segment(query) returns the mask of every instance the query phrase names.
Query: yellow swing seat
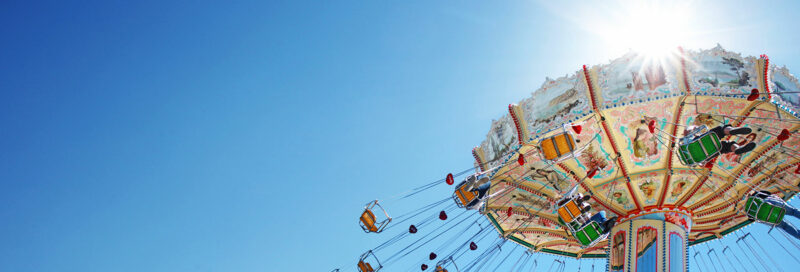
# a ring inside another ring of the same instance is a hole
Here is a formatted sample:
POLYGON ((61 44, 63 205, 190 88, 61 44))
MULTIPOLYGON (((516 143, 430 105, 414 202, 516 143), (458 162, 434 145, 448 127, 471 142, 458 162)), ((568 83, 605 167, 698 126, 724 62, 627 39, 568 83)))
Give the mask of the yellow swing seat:
POLYGON ((574 136, 568 131, 562 132, 541 140, 539 143, 539 148, 546 161, 547 160, 552 161, 557 161, 568 156, 568 155, 572 155, 576 148, 576 144, 574 136))
POLYGON ((388 224, 392 219, 385 210, 379 205, 377 199, 366 204, 365 208, 361 215, 359 219, 359 224, 363 230, 367 233, 379 233, 383 231, 388 224), (375 213, 372 210, 377 206, 382 212, 385 217, 380 219, 377 218, 375 213))
POLYGON ((452 197, 459 208, 464 208, 472 202, 477 199, 479 193, 475 192, 466 190, 466 182, 461 182, 458 186, 454 192, 452 197))

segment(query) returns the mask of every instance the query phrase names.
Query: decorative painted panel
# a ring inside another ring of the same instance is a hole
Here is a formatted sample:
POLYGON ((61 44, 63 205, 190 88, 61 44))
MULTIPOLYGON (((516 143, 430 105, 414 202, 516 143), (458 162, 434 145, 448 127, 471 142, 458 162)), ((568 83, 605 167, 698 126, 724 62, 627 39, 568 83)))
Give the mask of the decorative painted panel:
POLYGON ((540 88, 534 92, 531 97, 524 100, 519 105, 522 109, 525 119, 528 124, 528 130, 532 138, 560 127, 575 120, 582 118, 591 112, 591 107, 585 85, 580 81, 579 77, 574 74, 568 77, 563 77, 553 80, 548 78, 540 88))

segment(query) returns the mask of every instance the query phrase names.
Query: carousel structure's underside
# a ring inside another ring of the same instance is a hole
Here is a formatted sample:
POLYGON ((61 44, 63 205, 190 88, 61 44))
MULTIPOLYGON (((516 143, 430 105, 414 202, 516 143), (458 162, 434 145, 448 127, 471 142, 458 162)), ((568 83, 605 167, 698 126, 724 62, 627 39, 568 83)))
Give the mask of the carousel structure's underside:
POLYGON ((492 183, 490 194, 504 191, 486 202, 485 214, 503 236, 536 251, 582 258, 606 258, 610 244, 605 240, 585 249, 560 225, 553 204, 574 186, 579 193, 591 195, 592 212, 603 211, 610 217, 617 216, 619 224, 652 215, 687 229, 689 245, 721 237, 750 223, 742 210, 744 196, 752 189, 767 190, 783 197, 791 197, 797 190, 797 165, 800 161, 800 137, 777 139, 784 128, 793 134, 800 128, 800 93, 800 84, 786 69, 772 65, 766 56, 745 57, 718 47, 702 51, 677 51, 664 61, 630 53, 608 64, 584 67, 572 74, 556 79, 549 79, 529 97, 509 107, 509 113, 493 123, 487 139, 472 151, 478 168, 490 172, 492 183), (686 127, 704 125, 710 128, 724 125, 751 127, 752 135, 725 138, 720 140, 738 142, 751 141, 758 144, 753 151, 740 155, 722 154, 709 164, 691 167, 680 163, 676 138, 681 137, 686 127), (560 160, 546 160, 539 145, 541 140, 566 131, 574 136, 577 152, 560 160), (758 98, 752 99, 753 88, 759 90, 758 98))

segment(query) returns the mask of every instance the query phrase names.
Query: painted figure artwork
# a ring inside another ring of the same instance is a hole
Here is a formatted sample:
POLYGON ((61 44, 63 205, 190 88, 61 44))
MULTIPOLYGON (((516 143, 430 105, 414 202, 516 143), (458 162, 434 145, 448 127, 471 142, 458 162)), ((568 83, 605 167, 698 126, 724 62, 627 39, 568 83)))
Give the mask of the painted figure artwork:
POLYGON ((510 197, 515 199, 518 203, 524 206, 528 206, 538 211, 543 210, 547 210, 551 207, 550 203, 546 199, 527 194, 515 194, 510 197))
POLYGON ((521 102, 521 107, 528 125, 529 132, 533 134, 540 134, 567 122, 568 120, 578 118, 589 111, 589 105, 586 91, 580 86, 582 84, 577 76, 573 75, 572 76, 559 78, 555 80, 551 79, 547 79, 540 89, 534 92, 532 97, 521 102))
POLYGON ((501 123, 498 123, 493 131, 494 132, 496 141, 492 142, 492 148, 495 152, 489 159, 490 161, 499 160, 503 154, 507 152, 516 141, 516 135, 514 135, 514 130, 508 129, 512 127, 511 126, 510 122, 505 122, 501 123))
POLYGON ((612 199, 618 204, 623 205, 628 204, 629 201, 626 195, 626 194, 621 191, 614 191, 612 194, 612 199))
POLYGON ((688 181, 684 176, 680 179, 675 181, 673 184, 672 190, 670 192, 670 197, 676 198, 682 194, 686 188, 688 181))
POLYGON ((669 82, 675 79, 671 74, 675 69, 670 62, 656 62, 648 61, 641 55, 634 53, 626 55, 622 58, 613 61, 608 65, 602 66, 599 70, 599 87, 603 90, 602 95, 604 103, 614 105, 618 103, 623 103, 627 101, 634 101, 643 98, 668 94, 672 92, 669 82))
POLYGON ((630 125, 630 127, 634 128, 635 133, 631 140, 633 145, 634 156, 638 158, 643 158, 655 156, 657 157, 659 153, 658 143, 658 139, 648 130, 647 126, 638 121, 630 125))
POLYGON ((691 74, 691 81, 700 89, 697 91, 720 91, 729 90, 743 93, 747 92, 754 86, 756 75, 752 74, 755 70, 753 63, 756 59, 752 58, 745 59, 738 54, 725 51, 719 46, 710 50, 703 51, 696 55, 691 63, 695 66, 694 70, 691 74))
POLYGON ((611 271, 622 271, 624 267, 625 245, 625 232, 619 232, 613 236, 611 249, 610 264, 611 271))
POLYGON ((715 120, 713 116, 709 114, 704 113, 700 113, 702 114, 699 114, 694 118, 693 125, 698 126, 704 125, 710 128, 712 128, 716 126, 719 122, 715 120))
POLYGON ((644 67, 643 71, 630 71, 632 79, 632 83, 628 83, 627 88, 632 89, 636 91, 645 91, 645 85, 642 76, 646 82, 649 90, 655 90, 659 86, 666 84, 666 76, 663 67, 659 64, 654 65, 649 65, 644 67))
POLYGON ((673 203, 678 201, 682 196, 686 195, 687 191, 692 187, 697 178, 693 172, 690 172, 693 170, 682 170, 676 169, 670 175, 670 181, 668 185, 669 187, 666 197, 665 202, 669 203, 673 203))
MULTIPOLYGON (((632 92, 654 90, 658 87, 667 83, 664 68, 659 64, 651 64, 646 65, 637 61, 636 65, 628 63, 626 64, 621 64, 612 63, 608 68, 608 73, 618 75, 607 82, 604 82, 608 93, 613 95, 624 94, 628 94, 632 92)), ((635 59, 636 55, 631 57, 635 59)))
POLYGON ((598 151, 595 150, 595 146, 596 145, 592 144, 585 150, 580 154, 579 161, 587 168, 587 172, 590 169, 597 169, 601 170, 609 167, 609 164, 598 151))
POLYGON ((778 157, 778 153, 772 153, 762 159, 758 162, 748 169, 747 173, 748 177, 754 177, 760 173, 765 171, 765 166, 770 165, 772 165, 777 161, 778 157))
POLYGON ((540 181, 554 188, 555 191, 562 193, 570 188, 567 188, 570 184, 568 180, 560 174, 553 170, 537 168, 532 170, 529 176, 530 179, 540 181))
POLYGON ((663 162, 663 158, 662 154, 668 149, 668 138, 662 138, 668 123, 675 119, 672 110, 678 102, 672 99, 663 99, 648 105, 632 105, 624 107, 615 108, 608 111, 606 118, 610 119, 611 130, 619 133, 625 139, 617 144, 622 156, 629 158, 632 163, 631 167, 633 172, 637 172, 648 169, 663 162))
POLYGON ((657 255, 656 254, 657 248, 656 244, 657 240, 657 231, 651 227, 642 227, 637 232, 637 242, 636 249, 637 267, 637 271, 655 271, 657 255))
POLYGON ((648 200, 654 200, 655 194, 655 192, 657 188, 657 184, 651 179, 647 179, 643 181, 642 181, 640 185, 639 186, 640 189, 644 195, 648 200))
POLYGON ((689 223, 690 219, 688 221, 686 216, 679 213, 669 212, 664 214, 665 218, 665 221, 671 223, 681 226, 687 230, 691 227, 689 223))
POLYGON ((691 227, 692 222, 690 217, 685 214, 681 213, 673 212, 666 212, 662 213, 654 213, 642 215, 640 218, 645 219, 651 219, 655 220, 664 221, 681 226, 687 229, 691 227))
POLYGON ((747 85, 750 78, 750 76, 748 72, 744 70, 744 63, 738 59, 730 57, 722 57, 722 63, 728 66, 729 71, 721 70, 709 70, 710 74, 704 77, 698 79, 698 82, 709 84, 714 87, 726 86, 735 88, 747 85))
POLYGON ((481 144, 481 148, 486 156, 485 160, 489 167, 494 167, 504 162, 503 156, 508 154, 513 147, 518 144, 516 128, 512 119, 508 116, 505 116, 499 120, 494 121, 485 141, 481 144))
POLYGON ((797 111, 800 110, 800 83, 797 78, 790 74, 786 67, 778 67, 773 70, 772 77, 772 82, 774 86, 773 90, 779 94, 774 95, 781 103, 797 111))

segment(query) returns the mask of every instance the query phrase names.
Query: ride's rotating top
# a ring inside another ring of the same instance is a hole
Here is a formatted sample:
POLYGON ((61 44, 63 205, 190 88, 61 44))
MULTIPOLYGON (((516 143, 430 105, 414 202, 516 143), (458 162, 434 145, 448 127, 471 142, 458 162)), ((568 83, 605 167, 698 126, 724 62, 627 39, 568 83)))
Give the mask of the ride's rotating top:
POLYGON ((797 192, 800 157, 800 138, 794 135, 800 127, 800 82, 785 69, 772 65, 766 55, 745 57, 718 47, 707 50, 695 51, 677 50, 665 59, 654 59, 632 52, 607 64, 583 67, 573 74, 556 79, 549 79, 528 98, 509 106, 509 114, 493 122, 486 140, 473 150, 476 166, 491 178, 490 198, 485 202, 484 212, 498 230, 511 240, 538 251, 577 257, 607 257, 607 238, 590 246, 581 243, 560 224, 556 202, 575 187, 578 193, 592 196, 588 201, 593 212, 603 211, 610 216, 617 216, 620 223, 649 214, 659 213, 669 222, 686 228, 691 245, 720 237, 751 223, 743 209, 745 196, 754 189, 770 191, 787 200, 797 192), (750 128, 752 132, 744 135, 711 134, 711 129, 725 126, 750 128), (755 149, 742 153, 732 151, 751 142, 756 144, 755 149))

